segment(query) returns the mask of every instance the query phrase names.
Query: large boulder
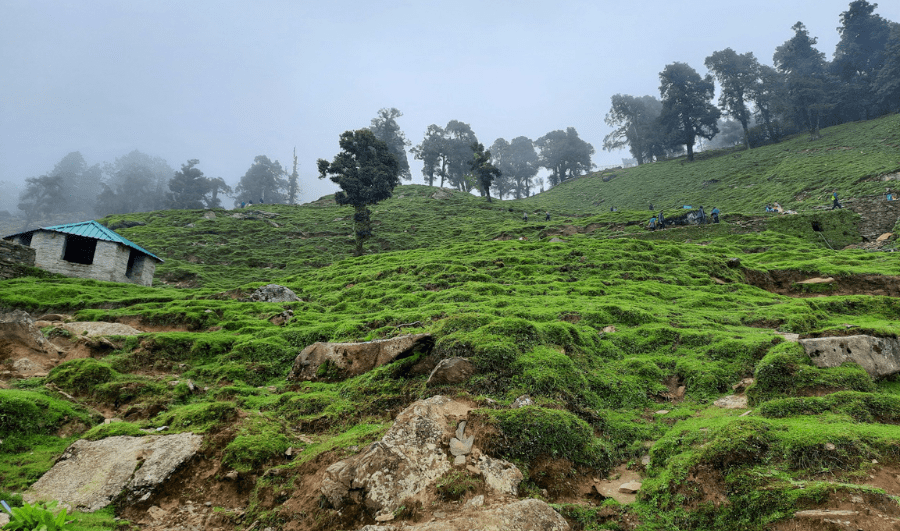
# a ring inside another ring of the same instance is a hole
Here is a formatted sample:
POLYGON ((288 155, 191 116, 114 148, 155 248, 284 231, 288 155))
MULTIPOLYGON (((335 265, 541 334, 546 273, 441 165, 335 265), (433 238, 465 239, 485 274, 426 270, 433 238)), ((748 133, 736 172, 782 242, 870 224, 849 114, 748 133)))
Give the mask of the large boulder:
POLYGON ((362 527, 359 531, 461 531, 480 530, 503 531, 568 531, 570 527, 563 517, 545 502, 533 498, 518 501, 500 506, 496 508, 467 511, 457 516, 442 520, 409 526, 391 525, 370 525, 362 527))
POLYGON ((462 383, 468 380, 475 372, 475 367, 467 358, 455 357, 442 360, 431 372, 426 383, 427 386, 450 385, 462 383))
POLYGON ((124 489, 127 502, 143 502, 180 466, 196 454, 200 447, 203 436, 185 432, 176 435, 139 437, 117 436, 96 441, 78 440, 67 449, 50 471, 43 475, 22 497, 30 503, 40 500, 55 500, 75 510, 90 512, 98 510, 110 504, 124 489))
POLYGON ((891 338, 884 338, 862 335, 853 336, 800 339, 799 341, 812 361, 818 367, 823 368, 836 367, 847 361, 855 362, 863 368, 872 378, 880 378, 892 375, 900 372, 900 340, 891 338))
POLYGON ((297 357, 286 379, 305 381, 342 379, 362 374, 378 367, 420 352, 430 352, 434 344, 431 334, 416 334, 387 339, 356 343, 331 343, 317 342, 305 348, 297 357))
MULTIPOLYGON (((428 488, 452 468, 450 442, 454 435, 462 435, 468 441, 471 436, 465 436, 463 421, 471 407, 443 396, 437 396, 414 403, 398 415, 394 424, 380 441, 371 444, 358 454, 327 467, 320 492, 336 508, 361 501, 370 512, 383 514, 390 513, 407 503, 414 501, 428 488), (453 424, 463 426, 454 433, 453 424)), ((479 457, 472 460, 471 471, 483 476, 487 487, 500 494, 515 495, 523 476, 515 466, 503 460, 490 458, 479 453, 479 457)))
POLYGON ((322 493, 334 507, 339 508, 349 501, 352 491, 360 493, 366 506, 373 511, 392 511, 400 507, 406 499, 416 495, 452 468, 445 449, 451 436, 448 416, 457 419, 465 417, 469 408, 463 404, 442 396, 436 396, 429 399, 415 402, 397 416, 394 424, 380 441, 374 442, 357 455, 332 465, 326 470, 321 489, 322 493))
POLYGON ((256 289, 249 297, 249 301, 254 301, 278 303, 296 302, 301 300, 293 291, 286 287, 275 284, 269 284, 256 289))

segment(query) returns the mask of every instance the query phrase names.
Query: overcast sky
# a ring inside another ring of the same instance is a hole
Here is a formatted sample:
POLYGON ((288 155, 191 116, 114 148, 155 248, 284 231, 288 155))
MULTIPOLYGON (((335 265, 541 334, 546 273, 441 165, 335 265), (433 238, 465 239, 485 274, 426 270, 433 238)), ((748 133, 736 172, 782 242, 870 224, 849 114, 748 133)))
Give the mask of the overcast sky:
MULTIPOLYGON (((89 164, 113 160, 135 149, 164 158, 175 168, 195 157, 205 174, 236 184, 257 155, 264 154, 289 167, 294 146, 299 157, 304 203, 336 190, 331 182, 316 179, 315 159, 335 156, 340 132, 368 126, 380 107, 396 107, 405 114, 397 121, 413 145, 420 143, 428 124, 446 125, 453 118, 470 124, 481 142, 489 146, 496 138, 536 137, 571 126, 595 148, 596 165, 618 165, 627 152, 603 152, 602 140, 611 130, 603 121, 615 93, 659 96, 659 71, 674 61, 685 62, 705 75, 704 57, 729 46, 740 54, 751 50, 762 63, 771 64, 774 49, 792 36, 791 25, 802 20, 830 61, 838 40, 839 15, 849 7, 849 0, 801 0, 707 1, 636 0, 396 1, 276 1, 0 0, 0 181, 15 183, 46 173, 67 153, 79 150, 89 164)), ((900 1, 882 2, 875 12, 892 21, 900 21, 900 1)), ((421 162, 409 157, 414 182, 422 183, 421 162)), ((0 193, 7 200, 19 191, 7 185, 0 193)))

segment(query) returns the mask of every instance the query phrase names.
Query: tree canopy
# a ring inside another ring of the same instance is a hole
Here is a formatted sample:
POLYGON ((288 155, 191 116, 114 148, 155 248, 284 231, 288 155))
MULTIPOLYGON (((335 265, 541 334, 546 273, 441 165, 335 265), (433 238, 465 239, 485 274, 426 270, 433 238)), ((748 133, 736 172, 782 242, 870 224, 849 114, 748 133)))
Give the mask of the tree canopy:
POLYGON ((714 95, 714 83, 710 74, 702 78, 695 70, 685 63, 676 62, 666 66, 660 74, 660 92, 663 106, 660 121, 664 130, 673 143, 682 144, 686 147, 689 161, 693 161, 693 145, 698 137, 712 139, 718 131, 717 121, 722 112, 710 103, 714 95))
POLYGON ((287 203, 288 199, 289 184, 284 170, 278 161, 271 161, 266 155, 259 155, 254 158, 254 162, 241 179, 235 190, 235 204, 246 202, 277 204, 287 203))
POLYGON ((383 108, 378 111, 377 117, 372 119, 369 129, 373 132, 378 139, 386 143, 392 154, 397 158, 401 173, 400 175, 403 180, 411 180, 412 178, 406 151, 411 144, 406 138, 395 119, 404 115, 396 108, 383 108))
POLYGON ((740 123, 744 133, 744 144, 750 150, 749 135, 749 124, 751 113, 746 103, 758 79, 759 64, 752 52, 738 54, 729 47, 724 50, 715 52, 706 58, 705 65, 715 76, 719 82, 721 89, 719 104, 720 108, 729 116, 740 123))
POLYGON ((662 103, 657 99, 648 95, 637 97, 621 94, 617 94, 611 97, 611 107, 605 118, 605 123, 615 129, 604 138, 603 149, 609 151, 620 149, 626 146, 639 165, 651 161, 655 158, 662 158, 666 153, 665 141, 660 132, 658 121, 662 108, 662 103))
POLYGON ((824 53, 819 51, 814 47, 818 39, 810 37, 803 22, 797 22, 792 28, 795 32, 794 36, 776 49, 773 59, 777 71, 785 76, 786 92, 795 120, 806 127, 812 137, 819 137, 819 131, 822 115, 828 106, 827 97, 827 73, 824 53))
POLYGON ((477 185, 482 194, 486 196, 488 202, 491 202, 490 188, 494 180, 500 176, 501 172, 491 162, 491 154, 490 150, 486 150, 481 143, 475 142, 470 146, 473 152, 473 159, 470 163, 470 169, 476 180, 477 185))
POLYGON ((444 128, 433 124, 428 127, 423 141, 412 149, 415 158, 424 162, 422 173, 429 185, 433 185, 435 174, 440 175, 440 186, 443 187, 445 180, 452 186, 463 191, 470 191, 474 185, 468 178, 472 156, 471 144, 477 143, 477 139, 469 124, 452 119, 444 128))
POLYGON ((156 210, 164 208, 166 203, 165 191, 169 180, 175 172, 164 159, 148 155, 137 150, 135 150, 105 165, 103 170, 105 177, 101 184, 103 190, 97 197, 94 211, 103 216, 115 213, 126 213, 156 210))
POLYGON ((508 142, 502 138, 498 138, 491 147, 492 163, 502 172, 497 180, 498 198, 511 192, 516 199, 530 196, 533 179, 539 170, 540 162, 532 140, 524 136, 519 136, 508 142))
POLYGON ((327 176, 342 189, 335 194, 335 201, 341 205, 351 205, 355 208, 354 221, 357 257, 363 253, 363 242, 371 236, 371 226, 369 206, 391 197, 393 189, 400 184, 400 165, 387 144, 376 138, 373 132, 367 128, 354 131, 346 131, 340 135, 339 143, 341 151, 330 164, 326 159, 318 159, 317 164, 320 179, 327 176))
POLYGON ((540 166, 548 169, 551 173, 549 177, 551 186, 555 186, 564 181, 573 178, 591 170, 595 166, 591 161, 591 156, 595 153, 592 145, 579 138, 578 134, 574 127, 568 127, 565 131, 555 130, 537 139, 535 143, 539 150, 539 160, 540 166))
POLYGON ((201 209, 205 207, 205 196, 209 189, 209 182, 200 169, 195 166, 200 163, 198 159, 191 159, 182 165, 180 170, 175 172, 168 185, 170 191, 166 195, 169 208, 176 209, 201 209))

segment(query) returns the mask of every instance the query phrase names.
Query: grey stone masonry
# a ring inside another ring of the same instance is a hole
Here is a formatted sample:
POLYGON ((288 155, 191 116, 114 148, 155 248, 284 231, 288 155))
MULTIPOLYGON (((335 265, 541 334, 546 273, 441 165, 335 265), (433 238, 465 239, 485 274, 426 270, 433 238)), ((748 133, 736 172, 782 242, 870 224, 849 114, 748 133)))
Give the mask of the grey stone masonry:
POLYGON ((0 239, 0 280, 4 280, 26 275, 26 267, 35 267, 35 250, 29 247, 13 242, 0 239))
POLYGON ((881 235, 891 231, 900 218, 900 198, 895 191, 893 201, 887 201, 885 196, 876 196, 848 199, 844 202, 844 206, 859 214, 861 218, 859 226, 860 234, 867 241, 874 241, 881 235))
POLYGON ((72 277, 85 278, 116 282, 125 282, 148 286, 151 286, 156 265, 155 260, 137 252, 134 262, 129 272, 129 258, 132 252, 130 248, 118 243, 100 240, 96 240, 96 246, 90 263, 79 263, 65 259, 67 243, 70 235, 52 231, 38 230, 33 233, 30 245, 35 251, 35 266, 48 271, 72 277))

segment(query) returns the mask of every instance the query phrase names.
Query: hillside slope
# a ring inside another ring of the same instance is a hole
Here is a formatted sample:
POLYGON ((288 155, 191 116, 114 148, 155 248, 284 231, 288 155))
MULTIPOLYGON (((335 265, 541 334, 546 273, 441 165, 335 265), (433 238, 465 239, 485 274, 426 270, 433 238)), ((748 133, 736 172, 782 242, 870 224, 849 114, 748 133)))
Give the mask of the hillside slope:
POLYGON ((796 216, 725 216, 724 223, 647 232, 643 210, 607 212, 586 197, 568 204, 563 193, 590 185, 603 192, 632 178, 582 178, 529 200, 496 202, 426 186, 402 186, 394 198, 374 207, 375 234, 363 257, 351 257, 349 209, 327 199, 297 207, 275 205, 232 211, 171 211, 112 216, 105 223, 140 222, 119 232, 165 258, 157 288, 39 275, 0 282, 0 309, 61 313, 67 321, 129 323, 139 335, 96 337, 46 321, 42 332, 62 353, 42 360, 50 373, 23 369, 20 354, 0 347, 0 498, 16 503, 74 440, 190 431, 204 435, 200 453, 160 490, 141 502, 118 501, 96 515, 75 515, 77 529, 174 529, 202 510, 210 528, 312 530, 360 529, 382 516, 395 526, 435 524, 510 501, 495 494, 484 474, 464 467, 449 470, 389 515, 356 502, 337 508, 321 491, 329 466, 367 454, 411 403, 441 395, 464 405, 474 444, 486 458, 510 461, 524 475, 515 496, 548 501, 574 529, 718 530, 825 529, 836 514, 796 515, 799 510, 830 509, 859 529, 891 529, 900 524, 900 385, 896 375, 874 376, 854 361, 822 369, 805 352, 800 340, 865 335, 900 347, 900 263, 896 253, 830 249, 828 243, 849 239, 859 216, 847 210, 796 216), (430 348, 358 375, 349 376, 325 363, 311 380, 288 380, 299 352, 316 342, 365 342, 428 333, 430 348), (427 386, 428 366, 457 356, 469 359, 475 373, 459 383, 427 386), (249 300, 252 289, 273 280, 293 290, 301 300, 284 304, 249 300), (617 493, 625 478, 642 482, 636 496, 617 493), (521 209, 552 215, 522 222, 521 209))

